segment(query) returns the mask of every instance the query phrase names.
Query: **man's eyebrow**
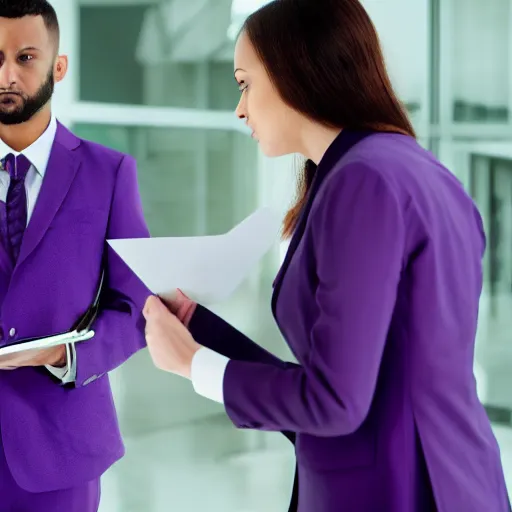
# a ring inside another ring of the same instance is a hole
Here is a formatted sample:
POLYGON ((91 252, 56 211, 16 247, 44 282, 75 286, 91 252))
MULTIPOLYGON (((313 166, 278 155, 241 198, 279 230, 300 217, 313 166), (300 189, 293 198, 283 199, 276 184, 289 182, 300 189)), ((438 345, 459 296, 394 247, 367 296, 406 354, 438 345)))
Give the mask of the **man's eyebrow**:
POLYGON ((38 48, 33 46, 28 46, 23 48, 18 52, 31 51, 42 51, 38 48))

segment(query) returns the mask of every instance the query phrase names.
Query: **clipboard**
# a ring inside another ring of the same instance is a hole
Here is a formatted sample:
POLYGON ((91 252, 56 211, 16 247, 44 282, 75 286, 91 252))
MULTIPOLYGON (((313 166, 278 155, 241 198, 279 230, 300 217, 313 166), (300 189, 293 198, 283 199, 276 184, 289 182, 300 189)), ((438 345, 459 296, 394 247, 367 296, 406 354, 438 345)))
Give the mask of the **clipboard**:
POLYGON ((100 299, 104 284, 104 277, 105 271, 103 271, 100 279, 100 283, 93 303, 70 331, 60 333, 44 337, 34 337, 21 339, 0 348, 0 357, 23 351, 32 350, 38 350, 70 343, 75 343, 89 340, 94 337, 95 333, 92 326, 98 315, 100 299))

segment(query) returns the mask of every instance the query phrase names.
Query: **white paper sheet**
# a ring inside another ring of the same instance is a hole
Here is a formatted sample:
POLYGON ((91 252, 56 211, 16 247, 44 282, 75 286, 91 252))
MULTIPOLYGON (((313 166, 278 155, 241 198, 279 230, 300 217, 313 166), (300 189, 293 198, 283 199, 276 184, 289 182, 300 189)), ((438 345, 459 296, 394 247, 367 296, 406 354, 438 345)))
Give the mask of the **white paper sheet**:
POLYGON ((229 297, 248 275, 265 253, 278 241, 281 219, 272 209, 266 207, 257 210, 227 233, 220 235, 192 237, 161 237, 145 239, 130 239, 108 240, 108 243, 153 293, 165 297, 171 297, 179 287, 192 300, 205 305, 217 303, 229 297))

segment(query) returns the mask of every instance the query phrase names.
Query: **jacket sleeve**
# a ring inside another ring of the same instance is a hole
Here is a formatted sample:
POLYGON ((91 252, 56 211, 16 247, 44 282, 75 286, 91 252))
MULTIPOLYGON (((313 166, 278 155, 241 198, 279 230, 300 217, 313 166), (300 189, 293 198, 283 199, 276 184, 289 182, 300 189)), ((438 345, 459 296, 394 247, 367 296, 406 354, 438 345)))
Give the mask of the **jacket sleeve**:
MULTIPOLYGON (((94 325, 95 337, 87 342, 76 344, 76 370, 75 387, 83 386, 119 366, 141 348, 146 347, 144 331, 145 324, 142 312, 145 301, 151 293, 112 249, 107 245, 106 264, 106 284, 101 302, 101 309, 94 325)), ((135 159, 126 155, 118 168, 107 230, 107 239, 136 238, 148 238, 149 232, 144 217, 138 186, 135 159)))
POLYGON ((356 431, 368 414, 375 388, 381 360, 394 308, 403 259, 405 231, 402 208, 392 188, 377 171, 362 165, 351 164, 329 177, 315 200, 309 219, 318 284, 310 306, 315 319, 310 330, 303 334, 303 339, 293 341, 309 346, 308 356, 297 366, 284 367, 263 361, 230 360, 226 367, 223 384, 223 393, 226 412, 237 427, 272 431, 283 430, 328 437, 348 434, 356 431))
POLYGON ((189 329, 192 335, 197 342, 202 345, 231 359, 250 362, 257 362, 272 365, 278 367, 285 368, 291 363, 286 363, 255 343, 242 333, 214 313, 202 306, 198 304, 189 324, 189 329))
MULTIPOLYGON (((207 348, 232 360, 259 363, 270 367, 274 367, 284 369, 298 366, 294 363, 283 361, 255 343, 242 333, 218 316, 203 306, 197 305, 196 309, 192 317, 189 325, 189 329, 192 335, 197 342, 207 348)), ((295 443, 295 433, 281 429, 281 432, 290 442, 295 443)))

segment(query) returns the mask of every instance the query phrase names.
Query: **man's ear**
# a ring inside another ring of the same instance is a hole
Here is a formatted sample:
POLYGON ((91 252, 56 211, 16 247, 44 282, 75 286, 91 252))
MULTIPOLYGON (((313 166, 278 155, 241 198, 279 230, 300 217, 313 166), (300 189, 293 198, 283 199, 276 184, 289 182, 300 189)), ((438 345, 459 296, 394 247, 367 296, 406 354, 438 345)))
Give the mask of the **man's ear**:
POLYGON ((67 72, 68 68, 68 57, 65 55, 59 55, 56 59, 54 67, 54 78, 55 82, 60 82, 65 76, 67 72))

